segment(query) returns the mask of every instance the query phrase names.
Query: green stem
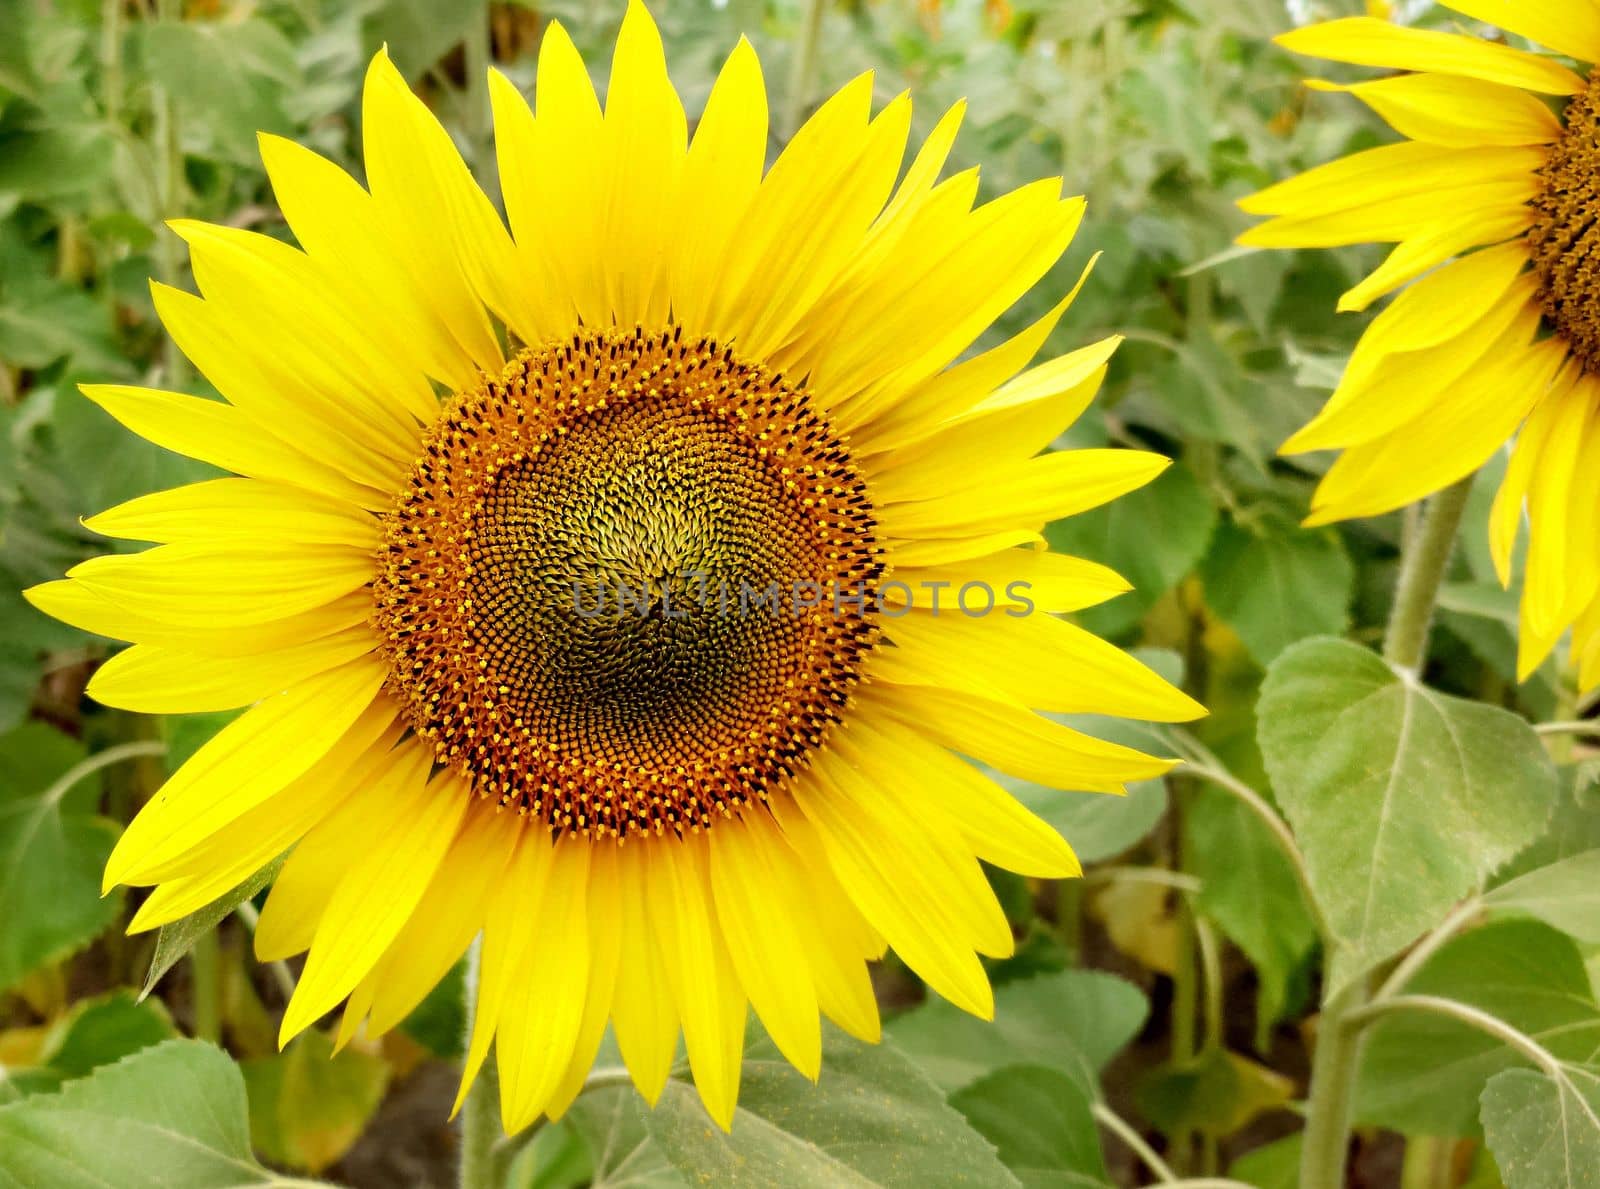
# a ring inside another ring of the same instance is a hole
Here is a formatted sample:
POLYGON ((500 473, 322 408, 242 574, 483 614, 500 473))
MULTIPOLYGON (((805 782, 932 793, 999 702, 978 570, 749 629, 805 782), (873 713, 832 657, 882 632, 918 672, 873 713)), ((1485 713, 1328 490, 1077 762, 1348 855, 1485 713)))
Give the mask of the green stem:
MULTIPOLYGON (((177 101, 168 88, 161 87, 157 97, 155 134, 158 138, 157 155, 161 163, 161 216, 165 221, 181 218, 185 212, 187 189, 177 101)), ((182 269, 180 242, 171 228, 161 228, 157 234, 158 255, 162 282, 175 287, 180 284, 182 269)), ((181 391, 187 379, 187 361, 171 336, 164 336, 166 385, 181 391)), ((157 20, 164 22, 182 22, 182 0, 158 0, 156 8, 157 20)))
POLYGON ((214 1044, 221 1042, 221 1003, 220 946, 215 929, 204 931, 196 941, 190 955, 192 987, 193 1032, 196 1036, 214 1044))
POLYGON ((1360 1028, 1350 1026, 1349 1016, 1366 1006, 1368 991, 1365 981, 1358 981, 1325 1005, 1320 1018, 1307 1111, 1307 1123, 1302 1151, 1300 1189, 1344 1189, 1346 1165, 1352 1127, 1354 1090, 1364 1036, 1360 1028))
POLYGON ((492 55, 490 17, 486 6, 482 18, 469 27, 464 40, 465 74, 466 129, 473 164, 481 173, 487 162, 491 122, 488 77, 492 55))
POLYGON ((786 91, 782 122, 780 128, 785 137, 792 137, 800 126, 814 93, 826 0, 807 0, 800 35, 797 42, 786 91))
POLYGON ((102 102, 107 122, 114 125, 119 121, 123 86, 122 71, 122 55, 123 21, 125 0, 103 0, 102 11, 100 55, 101 60, 102 102))
MULTIPOLYGON (((463 1105, 461 1119, 461 1156, 459 1168, 459 1189, 492 1189, 496 1185, 495 1160, 496 1147, 502 1138, 500 1116, 497 1060, 489 1059, 480 1068, 463 1105)), ((469 950, 466 972, 465 999, 468 1006, 469 1034, 466 1039, 470 1044, 471 1020, 477 997, 481 959, 481 938, 469 950)))
POLYGON ((1357 1031, 1384 1015, 1399 1012, 1413 1012, 1443 1016, 1465 1024, 1497 1040, 1521 1055, 1547 1075, 1559 1081, 1567 1081, 1561 1061, 1527 1034, 1495 1016, 1476 1007, 1440 996, 1424 995, 1400 995, 1376 1002, 1347 1014, 1345 1023, 1348 1030, 1357 1031))
POLYGON ((1575 720, 1540 723, 1534 726, 1535 732, 1540 735, 1554 736, 1565 735, 1576 735, 1600 737, 1600 720, 1575 720))
POLYGON ((1432 497, 1420 528, 1408 544, 1403 560, 1383 650, 1385 659, 1399 668, 1416 671, 1422 667, 1439 588, 1445 575, 1474 480, 1470 476, 1432 497))

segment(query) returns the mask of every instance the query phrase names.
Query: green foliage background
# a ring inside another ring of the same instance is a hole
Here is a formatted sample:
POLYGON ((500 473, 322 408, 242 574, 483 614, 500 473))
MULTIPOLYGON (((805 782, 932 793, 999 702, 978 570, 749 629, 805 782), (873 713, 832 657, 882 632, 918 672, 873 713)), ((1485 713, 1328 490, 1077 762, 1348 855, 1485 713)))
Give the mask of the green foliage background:
MULTIPOLYGON (((1600 939, 1600 811, 1584 746, 1528 724, 1581 716, 1562 657, 1515 684, 1515 593, 1498 588, 1483 543, 1491 474, 1474 491, 1422 683, 1377 659, 1401 542, 1418 529, 1412 513, 1314 531, 1298 528, 1323 459, 1279 461, 1274 448, 1326 398, 1362 323, 1333 315, 1336 296, 1374 259, 1363 252, 1244 254, 1230 249, 1243 193, 1385 134, 1350 101, 1306 94, 1298 67, 1266 41, 1297 18, 1363 11, 1359 0, 852 0, 823 4, 817 69, 798 94, 785 90, 806 26, 804 0, 658 0, 669 64, 692 115, 740 32, 760 50, 777 112, 808 105, 861 70, 874 69, 879 100, 911 88, 920 132, 961 96, 970 110, 953 165, 981 164, 986 194, 1051 174, 1090 198, 1090 216, 1068 260, 1000 324, 996 337, 1032 320, 1070 286, 1093 250, 1105 256, 1049 347, 1126 334, 1104 397, 1062 444, 1138 444, 1178 459, 1151 488, 1052 528, 1054 546, 1115 566, 1138 588, 1081 620, 1161 666, 1214 712, 1189 733, 1088 721, 1085 727, 1191 760, 1190 767, 1119 800, 1012 785, 1075 844, 1087 879, 1058 887, 992 873, 1020 940, 1016 957, 993 964, 999 1022, 983 1025, 936 1001, 892 962, 878 973, 889 1043, 870 1050, 833 1036, 818 1089, 781 1064, 754 1026, 738 1122, 722 1137, 680 1081, 647 1113, 603 1061, 568 1119, 498 1151, 505 1185, 1124 1185, 1221 1176, 1267 1189, 1294 1184, 1318 1007, 1376 991, 1352 1094, 1359 1131, 1350 1183, 1414 1188, 1588 1185, 1563 1169, 1600 1169, 1600 1015, 1592 985, 1600 939)), ((358 171, 358 91, 368 57, 384 42, 495 192, 480 65, 487 57, 529 85, 541 26, 559 17, 602 82, 622 3, 388 0, 0 0, 0 1186, 293 1184, 310 1176, 358 1186, 451 1184, 456 1140, 445 1122, 464 1014, 459 971, 393 1037, 333 1056, 319 1031, 278 1053, 272 1038, 294 971, 247 958, 256 882, 184 929, 126 939, 127 897, 99 897, 99 871, 122 822, 223 720, 209 715, 158 721, 98 708, 81 696, 89 672, 114 648, 35 614, 17 593, 108 547, 78 520, 123 499, 204 476, 205 468, 135 439, 74 391, 78 382, 111 380, 206 391, 156 324, 146 278, 187 285, 185 257, 163 220, 191 216, 286 236, 255 152, 258 130, 289 134, 358 171)), ((1396 15, 1434 26, 1447 19, 1422 2, 1396 15)))

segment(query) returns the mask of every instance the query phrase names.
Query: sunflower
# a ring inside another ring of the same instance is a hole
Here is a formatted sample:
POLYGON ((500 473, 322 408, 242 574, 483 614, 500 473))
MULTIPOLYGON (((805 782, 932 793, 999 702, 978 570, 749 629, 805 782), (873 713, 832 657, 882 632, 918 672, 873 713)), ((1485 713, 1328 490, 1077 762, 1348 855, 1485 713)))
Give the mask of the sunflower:
POLYGON ((1319 524, 1394 510, 1472 474, 1515 435, 1509 467, 1492 509, 1489 544, 1501 581, 1509 585, 1524 511, 1529 528, 1519 650, 1523 677, 1538 666, 1570 626, 1583 686, 1600 684, 1600 387, 1600 90, 1557 57, 1600 62, 1600 7, 1591 0, 1441 0, 1447 7, 1550 48, 1555 54, 1531 52, 1467 35, 1407 28, 1368 18, 1341 19, 1290 32, 1277 41, 1295 53, 1402 73, 1344 86, 1313 79, 1313 89, 1354 93, 1408 139, 1357 153, 1260 192, 1241 203, 1245 212, 1272 217, 1241 236, 1240 243, 1263 247, 1330 247, 1369 242, 1397 244, 1383 264, 1341 298, 1340 310, 1359 311, 1396 290, 1404 290, 1367 328, 1337 389, 1317 417, 1285 443, 1283 452, 1343 451, 1316 490, 1308 523, 1319 524))
POLYGON ((155 304, 168 332, 225 399, 118 386, 86 386, 87 397, 148 440, 236 473, 118 505, 87 522, 99 533, 156 547, 93 559, 28 594, 37 607, 91 632, 135 642, 96 672, 89 692, 105 704, 159 714, 247 708, 170 777, 121 837, 105 883, 153 886, 131 925, 145 930, 194 912, 287 851, 254 937, 261 960, 307 954, 281 1029, 284 1041, 345 1001, 339 1040, 393 1028, 482 935, 463 1095, 495 1043, 507 1129, 561 1113, 579 1090, 609 1023, 639 1092, 658 1098, 682 1038, 701 1099, 724 1128, 735 1110, 747 1005, 799 1071, 819 1076, 822 1016, 868 1042, 880 1032, 867 966, 890 946, 937 992, 981 1017, 994 1011, 980 955, 1008 955, 1014 940, 978 859, 1043 878, 1079 871, 1067 843, 963 756, 1057 788, 1116 792, 1170 764, 1088 736, 1036 711, 1185 719, 1200 707, 1131 658, 1058 617, 1127 589, 1107 568, 1042 551, 1041 526, 1147 483, 1166 460, 1128 449, 1039 453, 1084 409, 1104 377, 1114 338, 1025 370, 1071 299, 993 349, 950 363, 1053 266, 1077 230, 1084 204, 1043 181, 975 207, 976 171, 938 180, 962 112, 949 111, 900 174, 912 109, 902 94, 873 115, 870 75, 828 99, 765 170, 768 123, 758 58, 743 41, 725 61, 691 141, 651 16, 635 3, 622 23, 603 110, 569 36, 552 22, 538 57, 535 115, 510 81, 490 76, 506 227, 434 118, 380 53, 362 94, 366 188, 304 147, 264 136, 263 160, 298 247, 238 229, 179 221, 202 297, 156 285, 155 304))

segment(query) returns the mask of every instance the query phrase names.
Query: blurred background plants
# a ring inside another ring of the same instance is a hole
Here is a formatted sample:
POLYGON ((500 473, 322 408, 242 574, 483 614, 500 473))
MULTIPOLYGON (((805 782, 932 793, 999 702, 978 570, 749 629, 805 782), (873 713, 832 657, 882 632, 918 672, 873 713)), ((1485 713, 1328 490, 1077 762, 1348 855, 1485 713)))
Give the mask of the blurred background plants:
MULTIPOLYGON (((1321 1064, 1312 1141, 1340 1154, 1353 1111, 1350 1185, 1546 1189, 1571 1183, 1559 1160, 1600 1169, 1600 1018, 1592 984, 1600 927, 1600 818, 1577 705, 1561 659, 1515 684, 1515 594, 1497 587, 1483 542, 1489 484, 1473 492, 1459 554, 1444 578, 1424 688, 1377 661, 1402 544, 1423 532, 1414 513, 1314 531, 1299 528, 1318 463, 1278 461, 1273 449, 1327 397, 1361 323, 1331 312, 1366 260, 1361 254, 1243 254, 1228 247, 1242 225, 1233 198, 1383 134, 1352 102, 1312 97, 1267 38, 1297 19, 1357 13, 1442 25, 1431 5, 1332 0, 658 0, 670 66, 692 116, 741 31, 762 53, 779 132, 838 83, 872 68, 880 101, 910 87, 922 132, 958 97, 970 104, 954 165, 981 164, 987 194, 1051 174, 1090 198, 1090 217, 1070 258, 1000 328, 1031 322, 1071 284, 1092 250, 1105 254, 1051 347, 1126 333, 1106 394, 1070 439, 1152 446, 1178 460, 1150 489, 1051 528, 1054 546, 1116 566, 1138 589, 1081 619, 1177 678, 1214 710, 1192 733, 1082 724, 1192 761, 1121 800, 1017 787, 1080 851, 1088 877, 1057 886, 994 875, 1019 939, 1016 957, 992 964, 1000 1022, 984 1026, 935 1001, 893 961, 878 972, 889 1045, 869 1052, 833 1036, 820 1089, 765 1061, 754 1038, 739 1122, 727 1140, 674 1088, 648 1116, 604 1068, 566 1121, 500 1147, 498 1176, 513 1186, 866 1183, 1074 1186, 1241 1182, 1269 1189, 1296 1184, 1319 1004, 1360 988, 1321 1064)), ((495 192, 482 67, 491 61, 526 86, 543 24, 561 18, 602 82, 622 3, 563 0, 0 0, 0 1185, 169 1185, 291 1184, 304 1175, 369 1187, 452 1183, 456 1141, 446 1121, 464 1017, 460 976, 450 978, 394 1036, 332 1054, 325 1031, 276 1051, 276 1021, 296 972, 248 957, 257 880, 185 927, 126 939, 127 898, 99 895, 100 869, 120 826, 223 717, 139 718, 84 700, 86 677, 111 648, 33 613, 17 592, 107 548, 78 519, 132 496, 205 476, 205 468, 133 438, 74 390, 86 379, 205 391, 156 324, 146 278, 188 285, 184 252, 163 221, 189 216, 286 236, 255 152, 258 130, 293 136, 359 172, 358 92, 366 60, 383 43, 495 192)))

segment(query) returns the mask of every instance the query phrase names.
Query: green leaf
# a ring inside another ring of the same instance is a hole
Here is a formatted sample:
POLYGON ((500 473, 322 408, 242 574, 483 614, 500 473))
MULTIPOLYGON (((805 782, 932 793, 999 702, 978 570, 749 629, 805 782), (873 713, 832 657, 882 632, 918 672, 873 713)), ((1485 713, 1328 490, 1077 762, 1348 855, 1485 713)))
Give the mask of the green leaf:
POLYGON ((1202 881, 1195 903, 1249 958, 1260 978, 1260 1010, 1267 1022, 1277 1019, 1286 1006, 1291 980, 1316 944, 1317 936, 1292 865, 1260 819, 1236 798, 1207 786, 1198 790, 1184 816, 1192 873, 1202 881))
MULTIPOLYGON (((564 1120, 586 1141, 591 1156, 593 1189, 626 1185, 636 1189, 675 1189, 687 1183, 670 1164, 659 1145, 651 1139, 645 1120, 648 1109, 631 1084, 609 1084, 584 1092, 573 1105, 564 1120)), ((534 1189, 544 1183, 535 1181, 526 1189, 534 1189)))
POLYGON ((118 896, 100 896, 101 872, 117 836, 117 826, 94 812, 97 787, 77 781, 72 767, 84 758, 83 746, 42 723, 28 723, 0 739, 0 922, 0 991, 10 987, 31 970, 71 953, 91 940, 115 920, 121 906, 118 896))
POLYGON ((1110 1185, 1089 1092, 1074 1080, 1057 1071, 1036 1065, 1008 1066, 952 1095, 949 1101, 981 1135, 994 1144, 1000 1158, 1022 1184, 1032 1189, 1062 1189, 1110 1185))
POLYGON ((942 1000, 932 1000, 886 1023, 886 1032, 947 1092, 958 1090, 1006 1065, 1037 1064, 1062 1072, 1088 1090, 1096 1084, 1100 1070, 1138 1033, 1148 1010, 1143 996, 1134 986, 1112 975, 1094 971, 1072 970, 1009 983, 997 989, 994 1021, 978 1020, 942 1000))
MULTIPOLYGON (((1538 921, 1515 919, 1491 923, 1453 939, 1435 954, 1406 988, 1407 992, 1447 998, 1482 1009, 1532 1037, 1559 1058, 1586 1061, 1600 1053, 1600 1016, 1580 952, 1570 938, 1538 921)), ((1385 1017, 1373 1027, 1358 1080, 1357 1109, 1359 1119, 1411 1134, 1476 1135, 1479 1097, 1490 1076, 1525 1061, 1507 1047, 1467 1024, 1439 1015, 1408 1012, 1385 1017)))
POLYGON ((334 1055, 330 1039, 317 1029, 302 1033, 282 1054, 245 1062, 242 1068, 249 1099, 250 1132, 256 1149, 274 1163, 318 1173, 339 1159, 355 1143, 378 1108, 388 1084, 389 1068, 382 1059, 350 1047, 334 1055))
POLYGON ((403 1032, 437 1056, 452 1059, 462 1055, 467 1016, 465 977, 465 960, 456 963, 430 991, 400 1026, 403 1032))
POLYGON ((1201 570, 1209 606, 1236 631, 1256 661, 1267 666, 1291 644, 1310 636, 1340 634, 1346 629, 1355 571, 1335 530, 1310 531, 1269 519, 1259 527, 1247 528, 1228 522, 1218 530, 1201 570))
POLYGON ((793 1185, 884 1186, 969 1185, 997 1189, 1018 1184, 989 1145, 945 1100, 938 1087, 889 1044, 865 1045, 830 1031, 825 1041, 823 1077, 815 1086, 778 1055, 745 1057, 738 1109, 727 1134, 710 1122, 692 1086, 674 1078, 646 1120, 650 1136, 687 1180, 734 1189, 793 1185))
POLYGON ((175 1030, 163 1004, 138 1001, 130 990, 118 990, 99 997, 79 1002, 65 1019, 54 1027, 52 1040, 47 1043, 48 1067, 63 1079, 80 1077, 103 1065, 116 1061, 175 1036, 175 1030))
POLYGON ((158 1002, 139 1003, 130 991, 120 990, 79 1002, 45 1031, 35 1056, 0 1072, 0 1102, 9 1102, 25 1095, 57 1090, 64 1082, 82 1075, 177 1035, 165 1007, 158 1002))
POLYGON ((272 23, 253 16, 238 20, 214 21, 165 21, 145 24, 141 29, 144 64, 151 79, 169 90, 178 104, 186 140, 185 147, 255 168, 257 164, 256 132, 294 133, 283 106, 285 96, 304 83, 292 45, 272 23))
POLYGON ((1482 1095, 1481 1112, 1486 1139, 1508 1189, 1576 1189, 1600 1166, 1600 1073, 1566 1066, 1559 1078, 1527 1070, 1509 1070, 1493 1077, 1482 1095))
POLYGON ((0 1109, 0 1149, 5 1155, 0 1184, 21 1187, 46 1186, 57 1189, 232 1189, 247 1185, 294 1185, 262 1168, 251 1155, 243 1081, 236 1067, 218 1048, 198 1041, 176 1040, 154 1046, 67 1085, 58 1093, 28 1098, 0 1109))
POLYGON ((286 856, 280 856, 209 904, 178 920, 160 927, 151 961, 140 996, 148 996, 160 979, 193 948, 200 938, 213 930, 243 902, 252 897, 275 878, 286 856))
POLYGON ((1379 657, 1356 644, 1316 638, 1284 651, 1268 673, 1259 704, 1259 739, 1276 792, 1304 850, 1310 879, 1337 943, 1325 992, 1329 997, 1362 972, 1405 946, 1543 831, 1556 795, 1555 773, 1539 739, 1525 721, 1503 710, 1442 695, 1392 671, 1379 657))
POLYGON ((1187 1060, 1156 1067, 1139 1085, 1136 1098, 1144 1115, 1167 1135, 1193 1130, 1218 1138, 1237 1132, 1262 1113, 1284 1107, 1294 1094, 1294 1082, 1258 1063, 1214 1046, 1187 1060))
POLYGON ((1284 1138, 1251 1150, 1233 1162, 1228 1171, 1229 1178, 1241 1181, 1255 1189, 1297 1189, 1303 1145, 1303 1133, 1297 1132, 1284 1138))
POLYGON ((1053 549, 1109 565, 1132 584, 1133 590, 1076 617, 1087 627, 1101 635, 1116 636, 1129 631, 1158 600, 1192 570, 1204 553, 1218 518, 1212 499, 1189 468, 1180 464, 1168 469, 1152 483, 1113 502, 1050 525, 1046 533, 1053 549))
POLYGON ((1600 849, 1593 849, 1534 870, 1494 889, 1484 899, 1485 906, 1497 914, 1517 914, 1531 916, 1582 942, 1600 944, 1600 849))

